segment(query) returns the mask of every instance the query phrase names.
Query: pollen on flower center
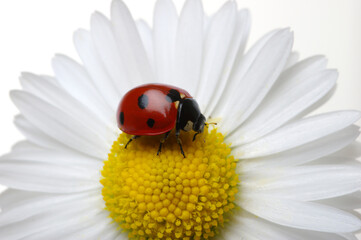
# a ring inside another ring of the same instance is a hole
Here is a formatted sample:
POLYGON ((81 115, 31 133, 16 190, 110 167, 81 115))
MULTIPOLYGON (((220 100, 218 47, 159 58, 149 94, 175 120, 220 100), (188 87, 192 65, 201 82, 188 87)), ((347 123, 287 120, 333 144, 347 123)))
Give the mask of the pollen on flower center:
POLYGON ((102 194, 106 204, 106 208, 115 222, 119 224, 122 229, 128 232, 130 239, 207 239, 217 234, 217 226, 222 226, 225 220, 225 214, 235 207, 233 203, 237 192, 238 176, 235 172, 236 164, 234 157, 230 155, 232 149, 223 142, 223 135, 214 129, 197 136, 196 141, 192 142, 192 134, 187 133, 181 134, 184 150, 187 158, 183 158, 174 136, 170 136, 163 146, 160 156, 156 155, 159 143, 160 137, 144 137, 134 140, 125 150, 124 147, 130 136, 122 133, 112 147, 111 151, 102 171, 103 178, 101 182, 103 186, 102 194))

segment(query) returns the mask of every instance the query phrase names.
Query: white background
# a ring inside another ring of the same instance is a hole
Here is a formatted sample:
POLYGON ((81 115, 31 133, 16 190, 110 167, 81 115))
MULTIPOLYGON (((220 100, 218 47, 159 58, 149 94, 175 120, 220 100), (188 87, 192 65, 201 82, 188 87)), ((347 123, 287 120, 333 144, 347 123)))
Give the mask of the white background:
MULTIPOLYGON (((0 5, 0 137, 0 155, 9 151, 12 145, 22 138, 13 125, 13 116, 18 112, 9 99, 8 91, 19 88, 18 76, 23 71, 52 75, 50 60, 55 53, 62 53, 79 60, 72 43, 72 32, 80 27, 89 29, 89 22, 90 14, 97 10, 109 15, 110 0, 19 0, 5 1, 1 0, 0 5)), ((284 27, 289 27, 294 31, 295 37, 294 49, 300 53, 302 58, 317 54, 322 54, 328 56, 330 68, 338 68, 340 74, 337 91, 333 98, 322 108, 320 112, 343 109, 361 109, 361 0, 238 0, 239 8, 248 8, 252 16, 252 23, 250 43, 254 43, 263 34, 275 28, 284 27)), ((152 20, 152 11, 155 0, 125 0, 136 19, 142 18, 151 24, 152 20)), ((223 4, 226 0, 204 0, 204 9, 211 14, 223 4)), ((182 6, 183 0, 176 2, 178 9, 182 6)))

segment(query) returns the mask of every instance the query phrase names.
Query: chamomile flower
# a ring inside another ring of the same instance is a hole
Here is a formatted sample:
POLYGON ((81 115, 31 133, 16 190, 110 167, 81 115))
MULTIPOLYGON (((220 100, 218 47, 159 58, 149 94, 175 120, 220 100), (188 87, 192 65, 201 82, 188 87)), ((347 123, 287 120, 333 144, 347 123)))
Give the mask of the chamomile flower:
POLYGON ((361 116, 358 111, 341 111, 309 116, 311 112, 327 100, 335 86, 338 75, 336 71, 326 68, 326 59, 320 55, 300 61, 292 51, 293 35, 289 29, 275 30, 267 34, 244 53, 250 22, 248 10, 238 10, 235 1, 228 2, 212 16, 205 15, 200 0, 186 0, 179 17, 171 0, 158 0, 155 7, 153 29, 142 21, 134 21, 123 1, 113 0, 110 20, 100 13, 92 15, 90 30, 75 31, 74 42, 82 62, 78 63, 62 54, 53 59, 54 77, 24 73, 21 77, 22 90, 12 91, 11 96, 20 113, 15 119, 15 124, 26 138, 0 159, 0 183, 10 187, 0 197, 0 239, 228 239, 355 239, 353 234, 361 228, 361 221, 354 209, 360 207, 361 168, 355 160, 359 128, 354 124, 361 116), (120 99, 132 88, 145 83, 170 84, 187 90, 199 103, 201 111, 211 124, 193 142, 193 134, 184 132, 180 135, 186 158, 180 152, 174 133, 165 141, 161 154, 156 156, 161 136, 144 137, 134 140, 126 150, 125 145, 131 137, 118 129, 116 112, 120 99))

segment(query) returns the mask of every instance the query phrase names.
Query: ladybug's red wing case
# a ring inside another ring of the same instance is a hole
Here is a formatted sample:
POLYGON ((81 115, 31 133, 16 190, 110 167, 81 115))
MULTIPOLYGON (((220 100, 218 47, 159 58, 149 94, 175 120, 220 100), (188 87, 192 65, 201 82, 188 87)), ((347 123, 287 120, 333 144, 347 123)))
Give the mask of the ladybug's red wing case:
POLYGON ((170 93, 175 90, 186 97, 192 97, 185 90, 166 85, 156 84, 149 84, 140 86, 129 91, 123 98, 120 103, 117 114, 119 128, 124 132, 133 135, 157 135, 165 133, 173 129, 175 125, 177 117, 177 109, 170 96, 170 93))

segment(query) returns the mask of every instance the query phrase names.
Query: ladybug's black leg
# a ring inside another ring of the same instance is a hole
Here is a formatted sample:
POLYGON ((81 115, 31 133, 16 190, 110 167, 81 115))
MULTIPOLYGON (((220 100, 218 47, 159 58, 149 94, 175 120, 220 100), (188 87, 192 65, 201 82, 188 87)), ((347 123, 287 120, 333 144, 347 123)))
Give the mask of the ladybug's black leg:
POLYGON ((198 132, 194 134, 192 142, 193 141, 195 141, 196 137, 200 132, 198 132))
POLYGON ((131 142, 135 139, 140 138, 138 137, 142 137, 139 135, 135 135, 131 138, 130 138, 128 142, 126 143, 125 148, 125 150, 130 143, 131 142))
POLYGON ((167 131, 162 139, 161 139, 159 147, 157 153, 157 155, 159 155, 161 151, 162 145, 166 140, 168 137, 171 131, 168 132, 167 131))
POLYGON ((181 99, 180 98, 178 107, 177 112, 176 128, 175 137, 176 135, 177 143, 179 144, 181 152, 184 157, 185 159, 186 157, 184 153, 182 145, 181 140, 179 137, 180 133, 180 128, 181 130, 180 124, 181 112, 183 104, 183 100, 181 99))
POLYGON ((177 142, 180 147, 181 152, 184 157, 185 159, 186 157, 184 153, 182 145, 181 140, 179 137, 180 131, 178 130, 177 129, 175 134, 176 136, 177 142))

